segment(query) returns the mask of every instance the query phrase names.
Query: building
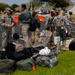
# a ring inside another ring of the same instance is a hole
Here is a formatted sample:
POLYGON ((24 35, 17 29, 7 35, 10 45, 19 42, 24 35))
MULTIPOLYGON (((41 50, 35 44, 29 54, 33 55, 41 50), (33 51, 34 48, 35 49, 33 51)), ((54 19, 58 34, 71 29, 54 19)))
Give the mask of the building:
POLYGON ((73 6, 72 4, 67 10, 67 14, 69 11, 73 12, 74 15, 75 13, 75 2, 73 2, 73 6))

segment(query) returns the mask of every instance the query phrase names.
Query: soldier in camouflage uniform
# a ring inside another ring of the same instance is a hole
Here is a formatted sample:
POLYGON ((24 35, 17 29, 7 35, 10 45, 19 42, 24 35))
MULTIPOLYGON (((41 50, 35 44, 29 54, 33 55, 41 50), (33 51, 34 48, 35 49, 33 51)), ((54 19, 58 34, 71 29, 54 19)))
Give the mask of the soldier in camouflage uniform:
POLYGON ((12 33, 12 28, 14 24, 14 22, 11 16, 11 9, 10 8, 6 8, 4 16, 3 14, 1 18, 2 22, 0 24, 1 24, 4 30, 4 32, 2 34, 2 47, 4 48, 7 44, 8 43, 9 43, 11 39, 11 33, 12 35, 11 31, 12 33))
POLYGON ((61 49, 62 48, 63 49, 65 47, 66 43, 66 29, 68 24, 69 24, 67 19, 64 14, 64 12, 65 11, 61 10, 58 16, 54 18, 53 23, 56 27, 56 30, 57 36, 60 36, 62 43, 61 49))
POLYGON ((26 9, 26 5, 24 4, 22 4, 22 12, 19 16, 19 21, 22 25, 22 31, 23 39, 25 40, 26 44, 25 46, 28 47, 30 46, 31 40, 31 32, 29 30, 29 25, 31 21, 31 16, 30 12, 26 9))
POLYGON ((72 30, 71 26, 73 25, 72 18, 72 12, 69 12, 68 16, 67 14, 67 18, 69 23, 67 31, 67 37, 71 37, 72 35, 71 34, 72 30))

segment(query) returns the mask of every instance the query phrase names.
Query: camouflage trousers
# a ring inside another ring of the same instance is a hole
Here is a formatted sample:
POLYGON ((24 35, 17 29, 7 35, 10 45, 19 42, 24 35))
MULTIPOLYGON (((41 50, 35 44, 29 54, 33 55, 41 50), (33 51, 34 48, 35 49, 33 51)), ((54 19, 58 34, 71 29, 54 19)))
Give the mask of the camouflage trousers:
POLYGON ((5 48, 7 41, 7 34, 6 30, 3 29, 3 26, 1 31, 0 29, 0 49, 1 51, 4 47, 5 48))
POLYGON ((11 29, 6 29, 6 31, 2 32, 2 46, 6 46, 8 42, 9 43, 11 41, 11 37, 12 33, 11 34, 11 29))
POLYGON ((32 43, 37 43, 38 41, 38 35, 39 33, 37 28, 33 33, 32 31, 32 43))
POLYGON ((5 47, 6 46, 7 38, 7 33, 6 32, 2 32, 2 47, 5 47))
POLYGON ((22 30, 23 40, 24 40, 26 44, 25 43, 25 47, 29 47, 31 44, 31 32, 29 30, 29 25, 27 24, 23 24, 22 26, 22 30))

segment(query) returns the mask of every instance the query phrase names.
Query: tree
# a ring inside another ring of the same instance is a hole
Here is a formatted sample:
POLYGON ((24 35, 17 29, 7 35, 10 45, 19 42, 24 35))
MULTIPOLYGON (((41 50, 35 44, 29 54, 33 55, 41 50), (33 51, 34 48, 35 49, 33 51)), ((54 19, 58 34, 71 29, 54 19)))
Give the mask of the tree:
POLYGON ((32 0, 31 2, 30 0, 30 5, 29 9, 34 10, 34 6, 35 7, 42 5, 42 4, 43 3, 38 0, 32 0))
MULTIPOLYGON (((70 0, 39 0, 39 1, 48 2, 49 4, 53 3, 51 4, 55 4, 55 7, 62 7, 60 8, 65 7, 69 5, 70 0)), ((34 1, 35 1, 36 0, 34 0, 34 1)), ((37 0, 37 1, 38 1, 38 0, 37 0)))
POLYGON ((16 10, 14 9, 20 5, 14 4, 12 4, 11 7, 12 10, 16 10))
POLYGON ((4 11, 7 7, 11 7, 9 5, 4 3, 0 3, 0 11, 4 11))

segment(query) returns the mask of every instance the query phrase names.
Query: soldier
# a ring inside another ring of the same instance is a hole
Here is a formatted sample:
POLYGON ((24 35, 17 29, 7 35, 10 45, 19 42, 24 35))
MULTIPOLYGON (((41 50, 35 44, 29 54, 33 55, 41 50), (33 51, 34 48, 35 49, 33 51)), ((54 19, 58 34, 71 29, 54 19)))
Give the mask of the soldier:
POLYGON ((31 21, 31 16, 30 12, 26 9, 26 5, 24 4, 22 4, 22 9, 21 7, 22 11, 22 12, 19 16, 19 21, 22 25, 22 31, 23 39, 24 39, 26 43, 26 47, 29 47, 31 43, 31 32, 29 30, 29 25, 31 21))
POLYGON ((1 40, 3 41, 2 42, 3 50, 4 48, 7 44, 8 43, 9 43, 11 39, 12 29, 13 25, 14 27, 14 22, 11 16, 11 9, 10 8, 6 8, 4 16, 3 14, 1 18, 2 19, 2 23, 1 24, 4 28, 5 32, 3 32, 2 38, 5 38, 1 40))
POLYGON ((69 23, 68 23, 67 19, 64 14, 64 11, 62 9, 59 14, 59 15, 54 18, 53 23, 56 27, 56 30, 57 36, 60 36, 62 43, 61 49, 62 47, 62 49, 65 48, 66 42, 66 28, 69 23))
POLYGON ((67 16, 68 21, 69 23, 67 31, 67 37, 71 37, 72 35, 71 34, 72 30, 71 26, 73 25, 72 18, 72 13, 71 10, 67 16))
POLYGON ((32 15, 33 23, 35 24, 32 24, 36 26, 35 32, 34 30, 32 33, 32 44, 35 43, 39 42, 38 41, 38 37, 40 25, 40 22, 38 18, 38 13, 37 12, 33 12, 32 15))
POLYGON ((53 11, 50 11, 50 15, 48 19, 48 25, 47 29, 51 30, 52 34, 51 44, 53 45, 54 41, 54 37, 56 34, 55 27, 52 22, 53 22, 53 20, 55 16, 55 11, 51 10, 53 11))

